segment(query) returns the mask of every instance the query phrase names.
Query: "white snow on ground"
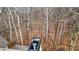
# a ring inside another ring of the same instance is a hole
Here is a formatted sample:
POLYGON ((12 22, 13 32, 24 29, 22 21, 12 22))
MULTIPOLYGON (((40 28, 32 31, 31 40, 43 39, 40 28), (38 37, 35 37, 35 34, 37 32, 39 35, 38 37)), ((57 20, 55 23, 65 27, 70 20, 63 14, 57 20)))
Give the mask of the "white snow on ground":
POLYGON ((0 48, 0 51, 19 51, 21 50, 12 49, 4 48, 0 48))
POLYGON ((10 43, 1 36, 0 37, 0 47, 3 47, 1 48, 0 49, 0 51, 27 51, 29 46, 19 45, 15 45, 14 48, 10 49, 7 47, 7 44, 10 43))
POLYGON ((0 51, 28 51, 28 46, 16 45, 15 46, 15 47, 11 49, 7 48, 8 47, 4 48, 0 48, 0 51))
POLYGON ((26 51, 28 50, 29 46, 19 45, 15 45, 14 49, 26 51))
POLYGON ((5 48, 6 48, 6 47, 9 42, 2 37, 0 35, 0 47, 5 48))

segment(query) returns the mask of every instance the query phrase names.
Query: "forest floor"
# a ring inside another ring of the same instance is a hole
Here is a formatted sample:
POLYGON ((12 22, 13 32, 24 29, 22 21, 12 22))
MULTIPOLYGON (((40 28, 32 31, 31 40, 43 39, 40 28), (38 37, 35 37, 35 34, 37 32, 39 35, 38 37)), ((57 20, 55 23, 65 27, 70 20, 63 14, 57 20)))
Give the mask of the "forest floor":
POLYGON ((16 45, 15 46, 14 48, 7 48, 9 47, 4 48, 0 48, 0 51, 28 51, 28 47, 30 46, 26 46, 16 45))

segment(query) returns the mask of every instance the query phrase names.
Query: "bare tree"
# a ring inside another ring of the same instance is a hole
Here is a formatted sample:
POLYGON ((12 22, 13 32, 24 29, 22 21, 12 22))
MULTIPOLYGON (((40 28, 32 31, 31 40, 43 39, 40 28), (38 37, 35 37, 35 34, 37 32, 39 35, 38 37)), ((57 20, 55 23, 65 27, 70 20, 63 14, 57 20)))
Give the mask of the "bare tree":
POLYGON ((48 38, 48 6, 46 9, 46 25, 47 23, 46 28, 46 41, 48 38))
POLYGON ((12 28, 10 16, 9 14, 8 18, 9 16, 9 20, 10 30, 10 38, 12 41, 12 28))
POLYGON ((30 27, 29 29, 30 21, 30 16, 29 18, 30 11, 30 7, 28 7, 27 10, 27 21, 28 19, 27 30, 28 34, 27 35, 28 37, 27 38, 30 43, 29 36, 29 31, 30 27))
POLYGON ((21 44, 23 45, 23 39, 21 30, 20 23, 19 15, 17 14, 18 25, 19 29, 20 36, 21 40, 21 44))
POLYGON ((16 33, 17 40, 19 43, 18 39, 18 35, 15 23, 11 12, 10 8, 8 8, 9 13, 11 17, 14 28, 16 33))

